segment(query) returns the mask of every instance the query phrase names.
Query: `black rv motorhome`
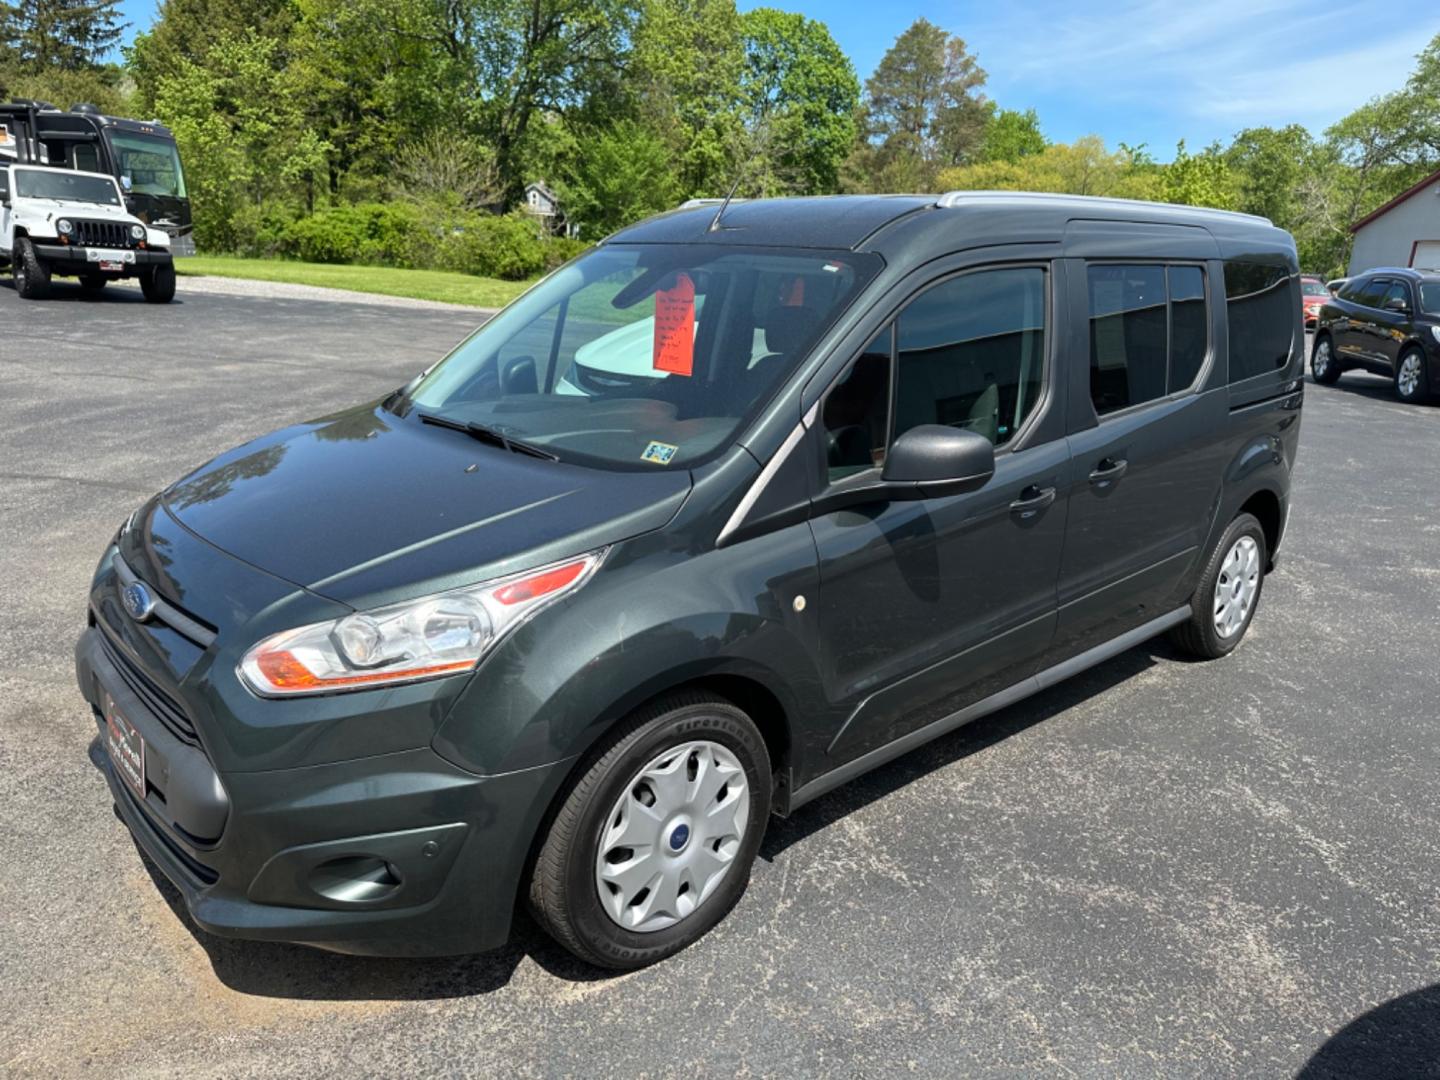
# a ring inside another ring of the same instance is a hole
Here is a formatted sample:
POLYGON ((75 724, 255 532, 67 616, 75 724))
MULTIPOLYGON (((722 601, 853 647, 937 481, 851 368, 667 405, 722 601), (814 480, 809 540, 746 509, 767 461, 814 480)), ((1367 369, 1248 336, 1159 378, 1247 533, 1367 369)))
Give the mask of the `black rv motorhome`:
POLYGON ((119 181, 129 212, 139 219, 170 234, 173 255, 194 254, 191 209, 180 159, 172 133, 157 121, 148 122, 105 116, 93 105, 75 105, 68 113, 44 102, 20 100, 0 104, 0 162, 34 163, 113 175, 119 181))

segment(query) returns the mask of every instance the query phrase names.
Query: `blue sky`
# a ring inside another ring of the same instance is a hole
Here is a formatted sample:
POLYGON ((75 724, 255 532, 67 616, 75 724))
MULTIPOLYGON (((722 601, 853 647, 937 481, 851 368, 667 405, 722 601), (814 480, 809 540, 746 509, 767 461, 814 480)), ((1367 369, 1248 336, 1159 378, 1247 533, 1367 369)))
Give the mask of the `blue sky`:
MULTIPOLYGON (((1370 98, 1403 85, 1415 55, 1440 29, 1440 10, 1434 0, 1387 0, 1385 4, 1318 0, 1072 0, 920 0, 892 5, 874 0, 769 0, 769 5, 802 12, 825 22, 864 80, 897 36, 919 15, 964 38, 990 76, 985 93, 1005 107, 1037 109, 1047 138, 1063 142, 1094 132, 1113 148, 1118 142, 1146 145, 1164 161, 1181 137, 1193 150, 1248 126, 1302 123, 1316 133, 1370 98)), ((153 20, 157 0, 121 0, 133 32, 153 20)), ((742 10, 762 5, 762 0, 739 0, 742 10)))

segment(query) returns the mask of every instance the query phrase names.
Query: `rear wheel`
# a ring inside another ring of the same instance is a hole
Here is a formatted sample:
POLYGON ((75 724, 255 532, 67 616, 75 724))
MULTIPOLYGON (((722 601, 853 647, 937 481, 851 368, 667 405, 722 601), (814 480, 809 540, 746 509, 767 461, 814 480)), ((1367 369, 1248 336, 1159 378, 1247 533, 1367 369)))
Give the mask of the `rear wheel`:
POLYGON ((1258 520, 1248 513, 1241 513, 1227 528, 1212 553, 1191 600, 1191 617, 1172 631, 1172 638, 1181 649, 1199 658, 1212 659, 1226 655, 1238 645, 1247 631, 1259 602, 1268 556, 1265 534, 1258 520))
POLYGON ((146 268, 141 275, 141 287, 145 300, 152 303, 169 303, 174 297, 176 290, 176 274, 173 264, 165 263, 146 268))
POLYGON ((41 299, 48 295, 51 275, 48 267, 36 257, 32 243, 27 237, 15 240, 13 278, 16 291, 23 299, 41 299))
POLYGON ((1328 335, 1323 335, 1317 339, 1312 356, 1312 375, 1317 383, 1331 385, 1337 381, 1341 373, 1339 365, 1334 355, 1332 341, 1328 335))
POLYGON ((1401 401, 1410 404, 1424 403, 1428 396, 1428 386, 1425 359, 1421 350, 1412 347, 1401 355, 1395 374, 1395 388, 1397 396, 1401 401))
POLYGON ((635 714, 619 728, 573 785, 545 835, 532 875, 529 901, 538 919, 554 938, 581 959, 601 967, 624 970, 642 967, 676 953, 708 932, 728 913, 745 889, 770 810, 771 769, 763 738, 744 712, 720 698, 687 693, 664 700, 635 714))

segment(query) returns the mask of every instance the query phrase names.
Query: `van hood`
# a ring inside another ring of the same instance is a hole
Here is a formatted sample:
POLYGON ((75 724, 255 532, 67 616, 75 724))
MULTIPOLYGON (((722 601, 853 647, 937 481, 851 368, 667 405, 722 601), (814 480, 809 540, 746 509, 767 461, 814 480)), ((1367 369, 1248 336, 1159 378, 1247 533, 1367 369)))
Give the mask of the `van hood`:
POLYGON ((663 526, 677 513, 691 487, 689 472, 611 472, 528 457, 471 439, 467 435, 396 416, 374 403, 278 431, 221 455, 173 485, 162 495, 167 509, 186 528, 223 551, 312 592, 360 609, 471 583, 600 547, 663 526))

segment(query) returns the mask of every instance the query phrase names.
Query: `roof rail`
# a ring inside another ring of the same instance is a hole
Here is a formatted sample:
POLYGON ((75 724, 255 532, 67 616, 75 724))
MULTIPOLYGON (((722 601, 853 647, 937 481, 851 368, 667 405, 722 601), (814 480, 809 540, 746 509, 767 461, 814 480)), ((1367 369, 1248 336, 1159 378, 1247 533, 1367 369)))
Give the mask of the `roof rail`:
MULTIPOLYGON (((690 199, 683 202, 677 209, 687 209, 705 206, 714 206, 722 204, 726 201, 724 197, 704 197, 690 199)), ((730 199, 731 204, 743 203, 750 200, 741 198, 730 199)))
POLYGON ((992 201, 1013 201, 1045 203, 1058 202, 1075 202, 1114 209, 1161 208, 1241 219, 1271 225, 1270 219, 1257 215, 1234 211, 1133 199, 1040 192, 980 190, 953 190, 938 196, 935 206, 939 208, 949 208, 992 201))

